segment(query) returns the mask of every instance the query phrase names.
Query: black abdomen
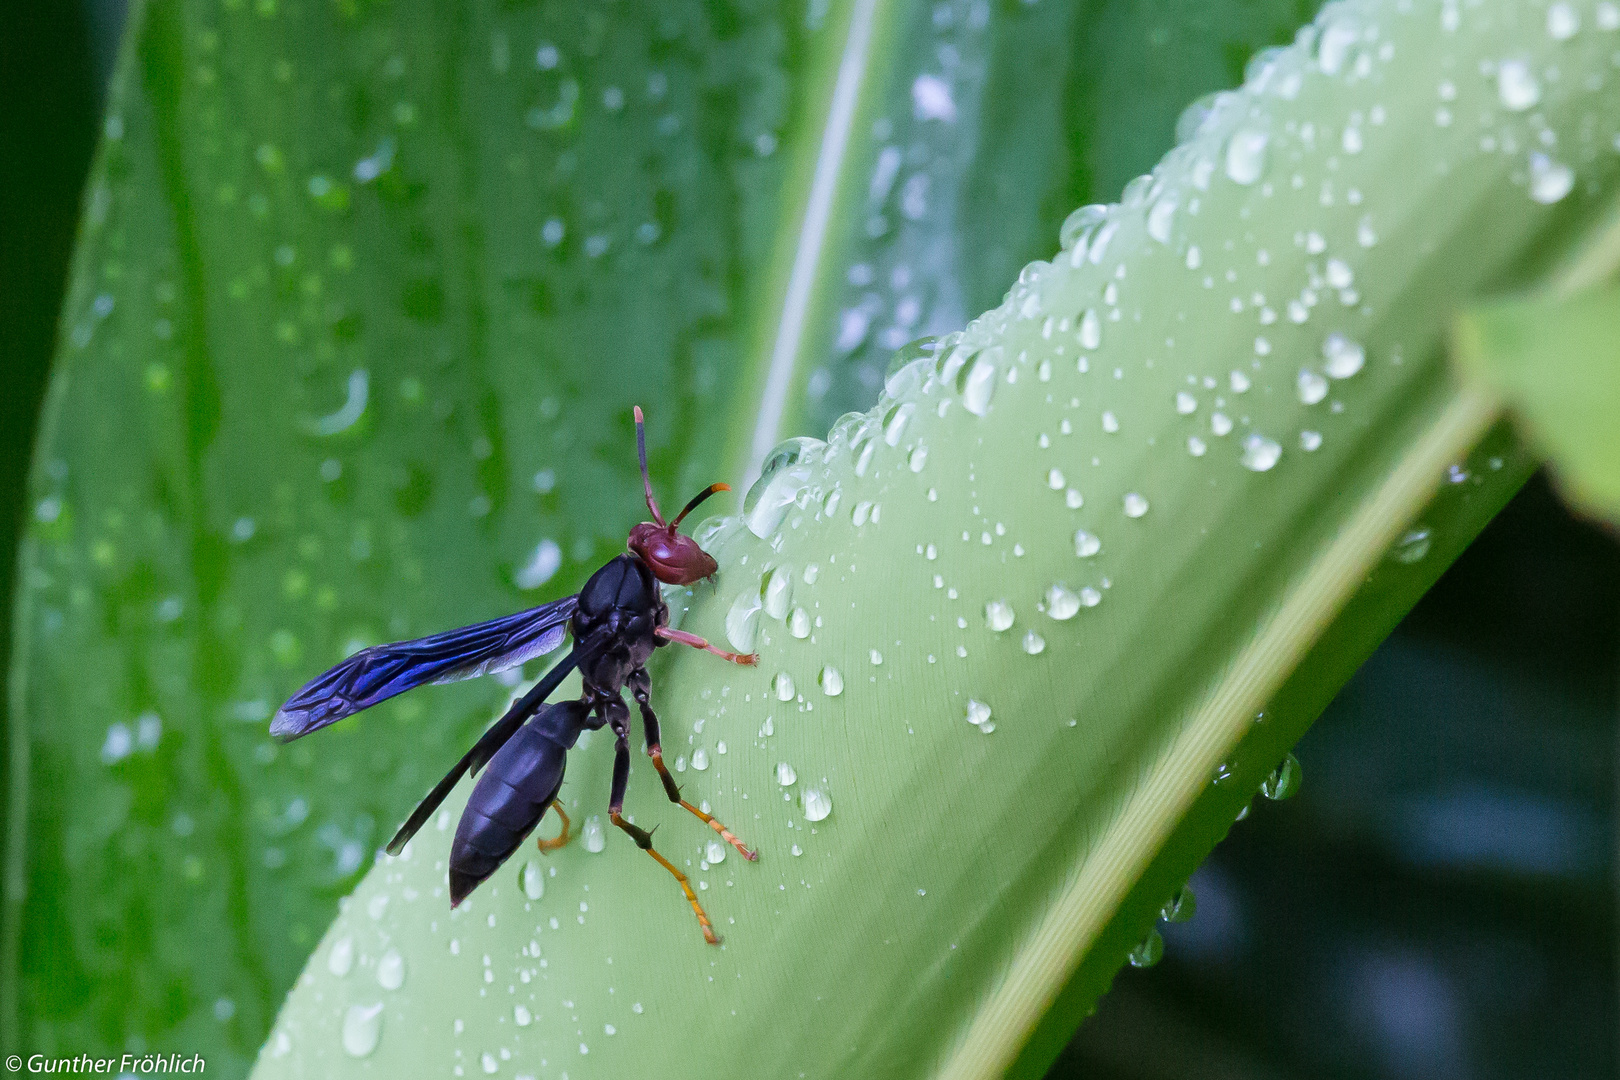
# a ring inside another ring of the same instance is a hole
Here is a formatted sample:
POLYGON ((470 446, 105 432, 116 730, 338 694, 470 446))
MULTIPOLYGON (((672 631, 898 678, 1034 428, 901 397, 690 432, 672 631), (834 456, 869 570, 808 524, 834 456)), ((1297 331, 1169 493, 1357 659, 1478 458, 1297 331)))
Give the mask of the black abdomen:
POLYGON ((536 826, 561 787, 567 747, 555 740, 546 720, 551 711, 577 705, 571 702, 546 707, 492 756, 475 786, 457 828, 450 854, 449 869, 451 900, 453 907, 498 868, 511 855, 536 826))

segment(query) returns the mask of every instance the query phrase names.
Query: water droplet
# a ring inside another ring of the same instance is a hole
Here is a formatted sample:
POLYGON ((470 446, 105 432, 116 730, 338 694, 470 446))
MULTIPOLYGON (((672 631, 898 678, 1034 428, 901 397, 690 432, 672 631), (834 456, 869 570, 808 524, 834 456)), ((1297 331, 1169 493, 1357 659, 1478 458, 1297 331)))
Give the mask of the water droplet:
POLYGON ((1039 655, 1046 647, 1045 639, 1037 632, 1032 629, 1026 632, 1021 643, 1023 650, 1030 655, 1039 655))
POLYGON ((1093 587, 1089 586, 1084 586, 1078 593, 1081 605, 1088 608, 1097 606, 1100 602, 1101 598, 1101 593, 1093 587))
POLYGON ((529 1009, 519 1004, 514 1006, 514 1022, 516 1026, 523 1027, 529 1026, 532 1022, 533 1018, 532 1014, 529 1009))
POLYGON ((1189 921, 1194 915, 1197 906, 1194 895, 1189 887, 1183 886, 1174 893, 1162 906, 1160 916, 1165 922, 1177 923, 1189 921))
POLYGON ((1045 596, 1046 614, 1054 620, 1064 621, 1074 617, 1079 611, 1081 604, 1079 596, 1062 583, 1055 583, 1046 590, 1045 596))
POLYGON ((788 762, 779 762, 775 769, 776 779, 779 785, 785 787, 790 786, 796 782, 797 776, 795 769, 788 762))
POLYGON ((1083 495, 1076 489, 1071 487, 1065 493, 1065 503, 1068 508, 1073 509, 1080 509, 1084 503, 1083 495))
POLYGON ((981 357, 974 362, 968 374, 962 390, 963 406, 975 415, 984 416, 987 412, 995 387, 997 370, 994 364, 981 357))
POLYGON ((1498 87, 1499 97, 1503 105, 1510 110, 1518 112, 1531 108, 1539 101, 1541 93, 1539 83, 1525 60, 1516 58, 1502 61, 1498 66, 1498 87))
POLYGON ((929 452, 926 445, 918 444, 909 453, 907 459, 908 466, 913 473, 920 473, 926 465, 929 452))
POLYGON ((1147 220, 1147 230, 1150 236, 1162 244, 1168 244, 1171 238, 1174 215, 1178 205, 1176 198, 1167 195, 1160 198, 1148 213, 1147 220))
POLYGON ((378 961, 376 976, 379 984, 386 990, 398 990, 403 984, 405 977, 405 960, 397 950, 390 948, 378 961))
POLYGON ((1365 358, 1365 351, 1359 343, 1338 332, 1327 335, 1322 347, 1326 373, 1334 379, 1345 379, 1353 376, 1363 369, 1365 358))
POLYGON ((718 839, 712 839, 707 842, 705 849, 705 858, 711 866, 723 862, 726 856, 727 844, 718 839))
POLYGON ((902 438, 916 407, 915 402, 905 401, 890 408, 885 417, 883 432, 885 442, 890 446, 896 446, 902 438))
POLYGON ((1530 155, 1530 167, 1529 191, 1533 200, 1541 204, 1548 205, 1558 202, 1572 190, 1575 178, 1572 168, 1541 153, 1537 152, 1530 155))
POLYGON ((1301 369, 1297 379, 1296 388, 1298 397, 1301 402, 1308 405, 1316 404, 1325 398, 1329 388, 1327 379, 1321 374, 1305 369, 1301 369))
POLYGON ((763 577, 760 590, 762 611, 773 619, 780 620, 786 616, 792 598, 793 582, 793 567, 784 565, 774 567, 768 570, 763 577))
POLYGON ((1303 450, 1310 452, 1319 449, 1323 441, 1322 433, 1311 430, 1303 430, 1300 434, 1300 445, 1303 450))
POLYGON ((1085 349, 1094 350, 1100 347, 1100 319, 1094 309, 1088 309, 1081 318, 1078 334, 1079 343, 1085 349))
POLYGON ((1244 467, 1255 472, 1264 472, 1270 470, 1279 460, 1282 450, 1278 443, 1258 433, 1251 433, 1245 438, 1241 462, 1244 467))
POLYGON ((1128 954, 1129 963, 1135 968, 1146 968, 1154 966, 1162 957, 1164 949, 1163 939, 1156 928, 1149 931, 1147 936, 1128 954))
POLYGON ((1053 490, 1062 490, 1066 483, 1065 475, 1058 469, 1054 468, 1049 470, 1047 478, 1048 486, 1053 490))
POLYGON ((1091 204, 1079 208, 1067 216, 1060 229, 1060 247, 1066 250, 1074 246, 1086 234, 1107 218, 1108 206, 1091 204))
MULTIPOLYGON (((772 686, 778 701, 793 701, 796 691, 793 680, 788 672, 782 671, 773 677, 772 686)), ((694 766, 696 762, 694 753, 694 766)))
POLYGON ((1112 411, 1105 411, 1102 415, 1101 423, 1104 431, 1111 434, 1119 431, 1119 423, 1117 418, 1112 411))
POLYGON ((1229 377, 1229 384, 1233 393, 1241 394, 1247 392, 1252 385, 1249 377, 1239 370, 1232 370, 1229 377))
POLYGON ((1264 174, 1266 162, 1266 151, 1269 138, 1266 133, 1251 129, 1243 129, 1234 133, 1229 140, 1226 154, 1225 171, 1229 179, 1238 184, 1247 185, 1255 183, 1264 174))
POLYGON ((1211 432, 1218 437, 1223 437, 1231 432, 1233 428, 1233 421, 1225 413, 1217 412, 1211 415, 1211 432))
POLYGON ((353 1057, 362 1058, 371 1054, 379 1043, 383 1003, 379 1001, 371 1004, 356 1004, 349 1007, 344 1016, 341 1033, 341 1039, 344 1050, 353 1057))
POLYGON ((1015 620, 1015 615, 1012 605, 1006 599, 997 599, 987 603, 985 607, 985 621, 990 630, 997 633, 1003 632, 1011 628, 1015 620))
POLYGON ((1398 563, 1411 564, 1421 561, 1430 550, 1432 539, 1430 530, 1425 527, 1419 527, 1408 530, 1400 537, 1393 548, 1392 556, 1398 563))
POLYGON ((1074 537, 1076 556, 1083 558, 1089 558, 1099 553, 1101 549, 1101 543, 1099 538, 1086 530, 1082 529, 1076 532, 1074 537))
POLYGON ((725 629, 728 642, 735 651, 745 654, 754 652, 761 607, 761 601, 757 591, 749 589, 735 599, 725 618, 725 629))
POLYGON ((1317 64, 1326 75, 1338 75, 1359 35, 1359 28, 1347 19, 1332 22, 1321 31, 1317 49, 1317 64))
POLYGON ((698 771, 705 771, 709 766, 709 755, 705 748, 699 747, 692 752, 691 759, 691 767, 698 771))
POLYGON ((1123 499, 1123 507, 1125 515, 1130 518, 1140 518, 1148 512, 1149 506, 1148 500, 1138 493, 1132 492, 1126 494, 1123 499))
POLYGON ((540 866, 530 861, 523 868, 520 878, 521 887, 525 895, 531 900, 538 900, 544 897, 544 875, 540 866))
POLYGON ((758 538, 767 539, 776 532, 808 482, 811 474, 809 465, 820 458, 826 444, 814 439, 800 438, 787 440, 776 448, 767 457, 762 475, 749 489, 744 500, 744 520, 749 530, 758 538))
POLYGON ((965 716, 967 721, 987 734, 995 729, 991 718, 992 709, 986 704, 971 698, 967 704, 965 716))
POLYGON ((1206 453, 1207 447, 1204 441, 1200 438, 1196 436, 1190 436, 1187 441, 1188 450, 1191 455, 1195 457, 1201 457, 1206 453))
MULTIPOLYGON (((585 850, 592 853, 599 853, 605 848, 605 833, 600 815, 590 815, 583 824, 581 832, 582 844, 585 850)), ((707 764, 707 758, 705 753, 701 748, 693 753, 693 767, 706 768, 707 764), (699 754, 704 754, 704 766, 697 766, 697 758, 699 754)))
POLYGON ((832 801, 829 794, 819 787, 809 787, 801 794, 801 804, 804 815, 808 821, 817 822, 826 819, 832 810, 832 801))
POLYGON ((840 672, 834 667, 828 666, 822 668, 818 676, 818 682, 825 695, 831 697, 839 696, 843 689, 843 679, 840 672))
POLYGON ((870 663, 875 666, 880 666, 883 662, 883 655, 879 650, 871 649, 869 655, 870 663))
POLYGON ((346 976, 352 968, 354 959, 354 945, 352 936, 346 935, 333 943, 328 954, 327 961, 328 970, 335 976, 340 977, 346 976))
POLYGON ((788 622, 789 633, 795 638, 801 640, 808 637, 811 630, 811 619, 807 611, 801 607, 795 607, 789 617, 788 622))
POLYGON ((1175 399, 1176 412, 1181 415, 1189 415, 1197 410, 1197 399, 1191 394, 1184 391, 1177 393, 1175 399))
POLYGON ((1555 2, 1548 7, 1546 18, 1546 29, 1549 36, 1556 41, 1568 40, 1578 32, 1580 24, 1579 15, 1570 4, 1563 2, 1555 2))
POLYGON ((1297 793, 1302 782, 1302 772, 1300 764, 1293 753, 1288 753, 1278 767, 1271 772, 1261 786, 1261 792, 1266 798, 1279 801, 1290 798, 1297 793))

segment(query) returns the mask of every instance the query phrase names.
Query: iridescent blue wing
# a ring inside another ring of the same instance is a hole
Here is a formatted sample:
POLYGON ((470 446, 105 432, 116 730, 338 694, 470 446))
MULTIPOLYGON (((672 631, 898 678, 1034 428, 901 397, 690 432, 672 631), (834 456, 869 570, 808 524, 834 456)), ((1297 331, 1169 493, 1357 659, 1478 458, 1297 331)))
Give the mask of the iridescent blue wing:
POLYGON ((295 739, 417 686, 461 680, 509 668, 554 650, 563 641, 578 598, 570 596, 536 608, 432 636, 365 648, 306 684, 279 709, 271 721, 270 734, 288 740, 295 739))

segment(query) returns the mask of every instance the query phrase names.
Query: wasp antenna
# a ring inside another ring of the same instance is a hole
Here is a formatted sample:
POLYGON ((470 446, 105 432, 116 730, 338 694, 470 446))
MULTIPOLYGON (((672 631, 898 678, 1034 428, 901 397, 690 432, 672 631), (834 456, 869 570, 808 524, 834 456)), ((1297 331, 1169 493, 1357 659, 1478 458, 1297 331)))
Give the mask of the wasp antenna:
POLYGON ((715 483, 694 497, 686 506, 668 525, 669 529, 673 531, 690 512, 711 496, 717 493, 731 490, 730 485, 723 483, 715 483))
POLYGON ((643 479, 646 501, 655 522, 661 526, 665 525, 652 491, 648 470, 643 413, 638 405, 633 407, 636 430, 638 455, 641 474, 643 479))

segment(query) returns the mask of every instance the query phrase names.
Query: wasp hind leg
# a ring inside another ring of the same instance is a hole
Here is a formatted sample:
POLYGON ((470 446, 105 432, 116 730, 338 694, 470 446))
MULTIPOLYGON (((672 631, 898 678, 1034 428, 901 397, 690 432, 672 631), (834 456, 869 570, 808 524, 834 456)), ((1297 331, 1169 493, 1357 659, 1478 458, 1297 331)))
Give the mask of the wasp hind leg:
POLYGON ((623 818, 622 809, 629 775, 630 759, 628 740, 628 710, 621 699, 614 699, 605 704, 609 722, 616 736, 614 767, 609 810, 610 821, 632 838, 638 847, 645 851, 676 878, 696 916, 705 939, 709 944, 718 945, 720 940, 687 877, 672 863, 653 848, 651 834, 623 818))
POLYGON ((554 799, 550 805, 551 809, 555 811, 561 821, 561 830, 557 836, 549 839, 542 837, 537 837, 536 842, 537 848, 542 852, 548 852, 562 848, 569 842, 571 821, 565 811, 561 808, 560 801, 554 799))

